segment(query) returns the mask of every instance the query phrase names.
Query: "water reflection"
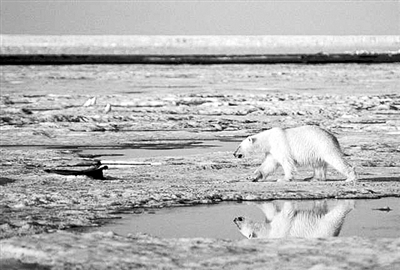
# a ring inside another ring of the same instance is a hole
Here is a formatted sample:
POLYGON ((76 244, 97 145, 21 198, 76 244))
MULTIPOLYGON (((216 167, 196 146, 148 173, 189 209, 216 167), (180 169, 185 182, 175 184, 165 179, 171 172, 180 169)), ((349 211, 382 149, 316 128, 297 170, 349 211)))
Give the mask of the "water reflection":
MULTIPOLYGON (((236 217, 245 216, 244 220, 262 221, 252 227, 259 227, 259 229, 253 229, 252 237, 271 237, 271 230, 276 232, 278 229, 287 228, 281 231, 281 237, 292 237, 300 235, 305 237, 334 236, 349 237, 355 236, 380 238, 385 237, 400 237, 400 219, 399 198, 384 198, 373 200, 355 200, 357 206, 353 211, 354 201, 334 200, 314 200, 289 201, 277 200, 267 204, 260 202, 227 202, 214 205, 203 205, 188 207, 178 207, 155 209, 133 209, 136 214, 117 214, 121 217, 99 228, 89 228, 90 231, 111 231, 122 235, 138 233, 144 233, 163 238, 191 238, 198 237, 239 240, 244 238, 237 226, 232 220, 236 217), (325 225, 321 226, 323 220, 325 225)), ((246 237, 250 235, 249 230, 243 229, 246 237)))
POLYGON ((270 202, 256 205, 264 214, 266 219, 262 222, 254 222, 251 218, 240 216, 235 218, 234 222, 242 234, 249 239, 256 238, 274 238, 297 237, 314 238, 338 236, 340 232, 345 219, 348 213, 354 209, 355 204, 354 200, 338 200, 334 206, 328 207, 327 201, 321 201, 313 202, 312 206, 305 209, 301 207, 300 203, 295 203, 286 201, 280 206, 276 203, 270 202))

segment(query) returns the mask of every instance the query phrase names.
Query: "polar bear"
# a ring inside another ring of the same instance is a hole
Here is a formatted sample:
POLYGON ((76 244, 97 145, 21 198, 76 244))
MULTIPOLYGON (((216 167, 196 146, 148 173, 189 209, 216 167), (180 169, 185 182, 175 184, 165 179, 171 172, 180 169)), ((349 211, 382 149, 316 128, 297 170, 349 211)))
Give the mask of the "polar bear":
POLYGON ((326 180, 326 175, 327 165, 330 165, 338 171, 347 177, 346 182, 357 181, 357 176, 355 170, 345 161, 338 141, 336 137, 330 133, 316 126, 308 125, 294 128, 282 129, 276 127, 248 137, 242 141, 234 153, 234 157, 241 158, 246 157, 252 153, 258 151, 265 154, 265 158, 259 168, 255 171, 252 180, 255 182, 261 179, 265 179, 276 170, 279 165, 282 166, 284 173, 284 178, 277 181, 291 181, 296 170, 296 166, 311 166, 314 170, 314 176, 304 180, 326 180))
POLYGON ((265 203, 257 206, 264 212, 266 218, 265 222, 255 222, 245 217, 238 217, 234 219, 234 222, 242 234, 249 239, 256 238, 278 238, 295 237, 314 238, 338 236, 340 232, 345 219, 347 215, 354 207, 354 200, 347 200, 343 201, 339 201, 336 206, 329 211, 325 200, 324 204, 316 204, 313 209, 307 210, 300 210, 295 207, 292 202, 285 202, 281 211, 278 210, 275 204, 271 203, 265 203))

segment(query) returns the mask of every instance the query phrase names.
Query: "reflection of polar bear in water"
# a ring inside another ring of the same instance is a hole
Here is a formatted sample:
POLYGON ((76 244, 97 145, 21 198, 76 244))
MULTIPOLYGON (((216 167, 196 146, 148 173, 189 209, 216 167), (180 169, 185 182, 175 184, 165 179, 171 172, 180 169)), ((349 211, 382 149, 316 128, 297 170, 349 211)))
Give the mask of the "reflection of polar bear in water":
POLYGON ((317 204, 312 210, 299 210, 295 208, 291 202, 285 202, 281 211, 278 211, 276 207, 273 203, 266 203, 257 206, 264 212, 266 218, 266 222, 256 222, 244 217, 238 217, 233 220, 242 234, 249 239, 254 238, 274 238, 297 237, 313 238, 338 236, 346 216, 354 207, 354 200, 346 200, 344 201, 339 201, 337 205, 329 211, 326 202, 322 204, 317 204))
POLYGON ((249 137, 242 141, 234 153, 234 156, 238 158, 246 157, 253 152, 260 151, 265 154, 265 158, 261 165, 255 172, 254 181, 267 178, 270 173, 274 172, 279 165, 284 169, 284 181, 290 181, 293 177, 293 173, 296 169, 296 165, 303 166, 311 166, 314 170, 314 176, 306 180, 326 180, 326 175, 327 165, 330 165, 338 171, 347 177, 346 181, 353 181, 357 180, 356 174, 353 168, 343 159, 343 155, 336 137, 328 132, 316 126, 304 126, 300 127, 287 129, 275 128, 265 131, 249 137))

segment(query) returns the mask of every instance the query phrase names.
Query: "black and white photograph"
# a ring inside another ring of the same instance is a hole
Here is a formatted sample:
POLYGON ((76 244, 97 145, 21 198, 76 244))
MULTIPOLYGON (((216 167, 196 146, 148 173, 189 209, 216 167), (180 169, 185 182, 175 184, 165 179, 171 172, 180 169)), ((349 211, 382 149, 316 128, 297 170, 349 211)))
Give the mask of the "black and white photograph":
POLYGON ((400 269, 400 0, 50 0, 0 0, 0 270, 101 269, 259 269, 332 270, 400 269))

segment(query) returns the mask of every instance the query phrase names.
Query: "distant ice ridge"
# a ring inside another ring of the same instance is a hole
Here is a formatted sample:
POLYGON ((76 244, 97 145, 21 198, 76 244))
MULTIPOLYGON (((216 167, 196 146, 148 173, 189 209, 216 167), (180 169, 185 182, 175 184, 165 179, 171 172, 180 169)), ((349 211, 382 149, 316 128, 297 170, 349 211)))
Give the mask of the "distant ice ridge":
POLYGON ((400 45, 400 36, 99 36, 46 36, 24 35, 0 35, 1 41, 1 53, 116 53, 136 53, 149 54, 154 53, 158 54, 175 53, 181 54, 186 53, 225 53, 229 54, 236 53, 240 54, 297 53, 316 53, 320 52, 333 53, 338 53, 362 51, 373 52, 398 52, 400 45))

